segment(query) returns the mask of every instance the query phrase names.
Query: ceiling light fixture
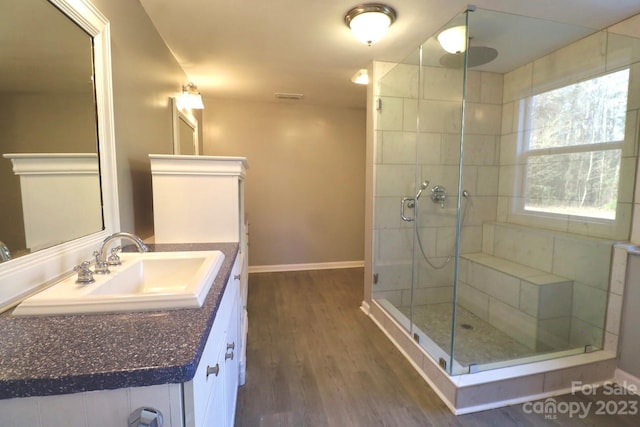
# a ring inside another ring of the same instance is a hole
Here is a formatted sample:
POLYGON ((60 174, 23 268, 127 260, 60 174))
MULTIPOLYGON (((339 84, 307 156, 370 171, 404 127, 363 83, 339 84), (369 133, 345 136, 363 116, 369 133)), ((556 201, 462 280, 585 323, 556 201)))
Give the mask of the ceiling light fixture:
POLYGON ((344 18, 345 23, 352 31, 357 39, 369 45, 376 42, 382 38, 396 18, 396 13, 394 9, 384 4, 376 3, 369 3, 356 6, 347 12, 344 18))
POLYGON ((354 83, 363 85, 367 85, 369 81, 367 69, 360 69, 359 71, 355 73, 351 80, 354 83))
POLYGON ((191 82, 186 85, 182 86, 182 93, 180 101, 181 106, 192 109, 204 109, 202 97, 197 87, 194 83, 191 82))
POLYGON ((465 51, 467 47, 467 30, 466 26, 457 26, 446 29, 437 36, 437 39, 443 49, 449 53, 454 54, 461 53, 465 51))

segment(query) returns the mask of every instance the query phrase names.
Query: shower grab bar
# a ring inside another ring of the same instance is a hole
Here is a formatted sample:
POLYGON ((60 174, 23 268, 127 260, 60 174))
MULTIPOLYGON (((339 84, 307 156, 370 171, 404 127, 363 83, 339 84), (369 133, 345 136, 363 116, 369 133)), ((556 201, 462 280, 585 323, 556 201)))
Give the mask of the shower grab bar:
POLYGON ((406 222, 410 222, 415 221, 415 211, 414 213, 414 217, 407 217, 405 214, 405 206, 412 209, 415 208, 416 197, 403 197, 401 200, 401 216, 402 220, 406 222))

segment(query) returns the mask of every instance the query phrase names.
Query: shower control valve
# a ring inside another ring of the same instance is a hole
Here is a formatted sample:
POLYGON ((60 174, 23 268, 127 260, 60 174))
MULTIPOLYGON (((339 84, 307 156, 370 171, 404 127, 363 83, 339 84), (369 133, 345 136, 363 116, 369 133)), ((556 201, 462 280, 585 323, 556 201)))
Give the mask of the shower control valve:
POLYGON ((436 185, 431 189, 432 195, 431 193, 431 198, 434 203, 439 204, 441 208, 444 208, 445 203, 447 196, 447 192, 445 187, 440 185, 436 185))

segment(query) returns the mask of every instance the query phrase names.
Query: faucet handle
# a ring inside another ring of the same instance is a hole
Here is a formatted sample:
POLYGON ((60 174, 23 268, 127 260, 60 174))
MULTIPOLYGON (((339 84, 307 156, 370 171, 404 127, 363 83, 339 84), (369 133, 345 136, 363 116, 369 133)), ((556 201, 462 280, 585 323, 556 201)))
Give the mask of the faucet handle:
POLYGON ((109 274, 110 272, 107 261, 104 261, 100 259, 100 252, 98 251, 94 251, 93 254, 95 258, 95 265, 94 272, 97 274, 109 274))
POLYGON ((93 277, 93 272, 89 269, 90 263, 89 261, 84 261, 79 265, 75 266, 73 270, 79 274, 77 278, 76 283, 81 284, 89 284, 95 282, 95 280, 93 277))
POLYGON ((121 246, 116 246, 118 247, 114 247, 111 251, 111 255, 110 255, 107 260, 107 264, 110 266, 117 266, 122 264, 119 255, 118 257, 118 252, 120 252, 122 248, 121 246))

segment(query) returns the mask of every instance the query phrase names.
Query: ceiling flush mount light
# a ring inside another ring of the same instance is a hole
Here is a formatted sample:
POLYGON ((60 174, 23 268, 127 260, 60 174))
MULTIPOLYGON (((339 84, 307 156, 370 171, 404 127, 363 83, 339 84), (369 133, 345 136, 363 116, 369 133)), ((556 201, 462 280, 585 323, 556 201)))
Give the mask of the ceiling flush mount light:
POLYGON ((467 42, 467 31, 466 26, 457 26, 446 29, 437 36, 437 40, 445 51, 452 54, 462 53, 466 50, 467 42))
POLYGON ((396 13, 394 9, 384 4, 376 3, 369 3, 356 6, 347 12, 344 18, 345 23, 352 31, 357 39, 369 45, 376 42, 382 38, 396 18, 396 13))
POLYGON ((363 85, 367 85, 369 80, 368 77, 368 73, 367 69, 361 69, 356 73, 355 73, 351 80, 354 83, 363 85))
POLYGON ((182 87, 183 92, 181 96, 180 102, 181 106, 192 109, 204 109, 202 97, 197 87, 194 83, 190 82, 182 87))

